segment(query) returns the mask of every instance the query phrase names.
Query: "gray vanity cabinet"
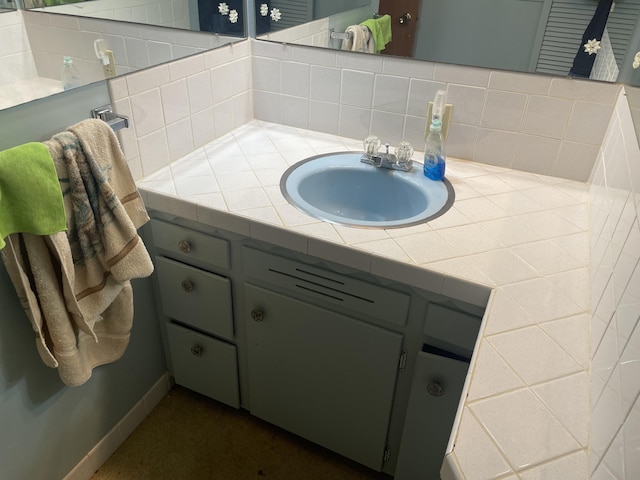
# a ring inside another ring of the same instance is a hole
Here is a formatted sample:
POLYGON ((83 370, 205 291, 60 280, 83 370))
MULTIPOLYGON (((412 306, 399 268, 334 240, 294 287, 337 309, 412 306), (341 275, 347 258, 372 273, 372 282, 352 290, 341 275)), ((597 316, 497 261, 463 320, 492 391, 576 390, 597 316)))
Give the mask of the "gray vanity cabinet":
POLYGON ((252 285, 245 285, 246 300, 251 309, 247 329, 251 413, 270 422, 376 470, 381 470, 385 453, 390 416, 403 339, 401 335, 311 304, 252 285))
POLYGON ((240 406, 239 383, 236 346, 234 342, 234 328, 231 283, 229 279, 213 270, 224 271, 230 266, 228 241, 179 226, 153 219, 151 224, 155 247, 160 254, 155 257, 159 302, 166 317, 165 329, 171 368, 176 383, 237 408, 240 406))

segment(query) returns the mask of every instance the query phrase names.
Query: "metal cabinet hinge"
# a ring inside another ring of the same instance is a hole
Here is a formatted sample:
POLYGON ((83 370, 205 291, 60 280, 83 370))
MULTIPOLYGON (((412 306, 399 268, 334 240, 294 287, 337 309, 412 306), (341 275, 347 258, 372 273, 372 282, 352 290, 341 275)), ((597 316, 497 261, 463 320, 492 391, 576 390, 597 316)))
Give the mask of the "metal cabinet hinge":
POLYGON ((399 365, 398 367, 400 371, 404 371, 406 367, 407 359, 407 354, 406 350, 403 350, 401 353, 399 361, 399 365))
POLYGON ((386 447, 384 452, 383 459, 383 463, 387 463, 389 461, 390 457, 390 448, 388 447, 386 447))

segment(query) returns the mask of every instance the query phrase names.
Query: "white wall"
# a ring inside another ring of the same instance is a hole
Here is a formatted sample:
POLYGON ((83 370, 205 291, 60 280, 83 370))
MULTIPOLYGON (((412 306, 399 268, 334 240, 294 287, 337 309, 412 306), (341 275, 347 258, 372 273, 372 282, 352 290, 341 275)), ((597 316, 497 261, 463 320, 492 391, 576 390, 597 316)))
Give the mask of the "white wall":
POLYGON ((592 279, 592 417, 590 462, 594 478, 625 480, 637 479, 640 475, 640 351, 640 153, 626 95, 620 95, 591 179, 591 223, 592 243, 591 247, 592 279))
POLYGON ((94 0, 90 2, 76 3, 51 7, 46 7, 46 12, 61 13, 107 19, 127 21, 162 26, 184 28, 188 29, 190 25, 189 10, 189 0, 94 0))

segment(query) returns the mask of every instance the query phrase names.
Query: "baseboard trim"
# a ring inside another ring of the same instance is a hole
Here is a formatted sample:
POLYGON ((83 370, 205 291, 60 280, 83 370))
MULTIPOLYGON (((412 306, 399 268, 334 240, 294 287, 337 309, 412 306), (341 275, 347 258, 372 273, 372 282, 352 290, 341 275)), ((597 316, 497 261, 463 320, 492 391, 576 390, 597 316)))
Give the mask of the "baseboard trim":
POLYGON ((89 480, 93 475, 123 443, 135 429, 149 414, 169 391, 173 383, 173 379, 168 373, 164 373, 142 398, 134 406, 90 451, 64 478, 64 480, 89 480))

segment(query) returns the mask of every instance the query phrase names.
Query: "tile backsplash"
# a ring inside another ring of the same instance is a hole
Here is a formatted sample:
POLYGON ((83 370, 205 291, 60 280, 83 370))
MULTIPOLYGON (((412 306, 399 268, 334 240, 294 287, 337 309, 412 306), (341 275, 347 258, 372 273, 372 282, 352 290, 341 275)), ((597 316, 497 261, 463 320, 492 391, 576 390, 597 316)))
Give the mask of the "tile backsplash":
POLYGON ((628 479, 636 478, 640 469, 640 368, 640 257, 640 154, 626 97, 620 95, 590 181, 591 226, 592 326, 592 389, 591 470, 594 478, 628 479))
POLYGON ((237 127, 243 125, 253 118, 251 87, 251 50, 249 41, 244 41, 110 80, 109 85, 114 111, 132 117, 130 128, 118 132, 132 171, 136 179, 150 174, 237 127))
POLYGON ((0 15, 0 60, 0 85, 10 84, 17 81, 30 78, 36 76, 36 71, 28 39, 20 11, 13 12, 5 12, 0 15))
POLYGON ((375 55, 355 55, 337 50, 321 50, 300 46, 254 41, 253 46, 254 104, 256 118, 353 138, 364 138, 372 132, 393 145, 402 140, 410 141, 418 151, 423 149, 427 104, 439 89, 447 90, 447 103, 453 104, 452 122, 446 144, 448 154, 454 157, 582 181, 588 179, 603 139, 620 85, 435 63, 375 55), (293 89, 300 85, 310 85, 309 93, 293 89))

